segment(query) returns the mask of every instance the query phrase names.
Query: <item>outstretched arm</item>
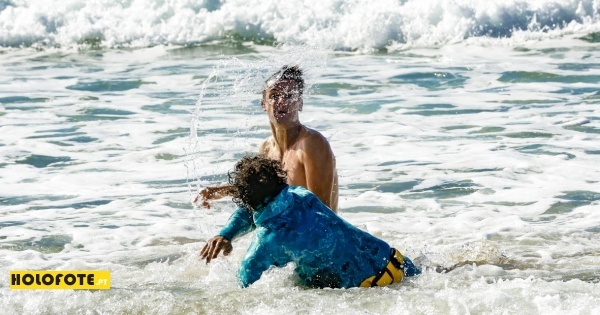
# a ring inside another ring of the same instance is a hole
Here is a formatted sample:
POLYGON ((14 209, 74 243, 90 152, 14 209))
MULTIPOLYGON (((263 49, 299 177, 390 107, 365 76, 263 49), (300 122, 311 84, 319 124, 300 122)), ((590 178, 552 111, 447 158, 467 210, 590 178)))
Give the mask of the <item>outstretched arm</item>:
POLYGON ((201 260, 206 260, 207 265, 213 259, 218 257, 222 250, 224 256, 229 255, 233 248, 231 243, 234 238, 244 235, 255 229, 255 226, 251 216, 248 211, 241 209, 237 209, 231 216, 229 220, 221 230, 218 235, 207 241, 201 252, 200 256, 201 260))
POLYGON ((215 186, 207 187, 201 190, 196 198, 195 197, 194 203, 202 201, 202 206, 206 208, 210 208, 209 200, 213 200, 222 198, 231 195, 232 186, 228 185, 222 186, 215 186))

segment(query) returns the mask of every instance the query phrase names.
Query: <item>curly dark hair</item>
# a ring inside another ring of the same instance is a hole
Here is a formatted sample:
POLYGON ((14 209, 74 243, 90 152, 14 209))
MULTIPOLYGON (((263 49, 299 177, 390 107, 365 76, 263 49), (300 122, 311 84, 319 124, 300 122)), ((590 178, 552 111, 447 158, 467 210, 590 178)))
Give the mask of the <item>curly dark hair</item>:
POLYGON ((303 70, 297 66, 284 65, 282 68, 268 78, 265 82, 265 90, 263 91, 263 95, 266 90, 269 86, 269 82, 273 81, 277 82, 278 81, 289 80, 295 82, 298 88, 300 95, 303 94, 304 88, 303 70))
POLYGON ((287 185, 287 174, 282 168, 279 161, 266 158, 256 155, 251 155, 245 157, 235 165, 234 170, 228 173, 228 179, 229 183, 232 187, 231 193, 233 202, 237 204, 240 208, 244 208, 250 211, 254 211, 267 204, 287 185))

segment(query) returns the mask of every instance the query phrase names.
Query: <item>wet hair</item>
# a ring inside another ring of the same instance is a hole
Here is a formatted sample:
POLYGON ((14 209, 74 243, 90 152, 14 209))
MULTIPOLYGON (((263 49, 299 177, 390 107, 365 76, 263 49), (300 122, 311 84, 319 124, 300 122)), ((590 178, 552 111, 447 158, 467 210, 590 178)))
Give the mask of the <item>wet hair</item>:
POLYGON ((263 98, 266 92, 266 91, 273 83, 286 80, 293 81, 295 82, 298 88, 300 95, 302 95, 304 91, 304 87, 303 70, 298 67, 299 66, 294 66, 284 65, 280 70, 275 73, 265 81, 265 88, 263 91, 263 98))
POLYGON ((250 155, 245 157, 235 165, 234 170, 228 173, 228 177, 229 183, 232 187, 231 192, 233 201, 241 208, 251 211, 255 211, 269 203, 287 184, 287 174, 282 168, 279 161, 266 158, 256 155, 250 155))

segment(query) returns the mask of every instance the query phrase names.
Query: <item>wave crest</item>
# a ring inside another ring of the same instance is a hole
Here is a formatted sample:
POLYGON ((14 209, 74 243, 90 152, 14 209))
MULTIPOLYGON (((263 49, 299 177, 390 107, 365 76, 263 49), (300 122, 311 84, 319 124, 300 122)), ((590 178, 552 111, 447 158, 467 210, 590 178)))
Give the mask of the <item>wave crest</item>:
POLYGON ((412 0, 406 1, 382 0, 375 3, 365 0, 309 0, 299 1, 257 0, 70 0, 58 1, 36 0, 0 0, 0 46, 7 47, 67 47, 87 45, 111 48, 116 47, 146 47, 158 45, 191 45, 212 41, 252 41, 263 44, 282 43, 320 44, 338 50, 395 50, 411 47, 440 46, 478 38, 540 39, 580 33, 584 34, 600 31, 600 0, 510 0, 504 1, 450 0, 412 0))

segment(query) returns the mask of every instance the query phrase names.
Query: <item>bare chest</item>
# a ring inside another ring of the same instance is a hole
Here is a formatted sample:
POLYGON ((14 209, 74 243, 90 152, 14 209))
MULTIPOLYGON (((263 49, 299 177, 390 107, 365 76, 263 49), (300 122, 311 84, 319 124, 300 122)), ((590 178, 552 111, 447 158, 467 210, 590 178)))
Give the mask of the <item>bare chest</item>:
POLYGON ((302 151, 297 149, 292 149, 285 151, 281 154, 279 150, 275 148, 271 148, 267 152, 267 157, 274 159, 279 160, 282 164, 283 169, 287 172, 288 180, 288 184, 296 186, 302 186, 306 187, 307 184, 306 179, 305 167, 302 161, 302 151))

